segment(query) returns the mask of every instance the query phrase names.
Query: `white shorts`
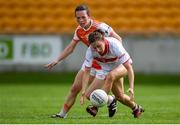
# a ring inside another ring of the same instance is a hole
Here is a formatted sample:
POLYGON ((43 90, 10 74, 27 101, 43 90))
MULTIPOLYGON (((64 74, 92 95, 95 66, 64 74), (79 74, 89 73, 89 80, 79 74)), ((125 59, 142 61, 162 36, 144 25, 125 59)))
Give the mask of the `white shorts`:
POLYGON ((109 72, 102 70, 96 70, 96 75, 95 76, 96 78, 101 80, 105 80, 106 76, 110 73, 109 72))
MULTIPOLYGON (((96 69, 95 68, 91 68, 90 73, 91 76, 96 76, 96 69)), ((85 71, 85 65, 84 62, 81 68, 81 70, 85 71)))
MULTIPOLYGON (((91 68, 90 73, 91 76, 95 76, 96 78, 101 80, 105 80, 106 76, 109 72, 107 71, 97 69, 93 68, 91 68)), ((85 65, 83 64, 81 68, 81 70, 85 71, 85 65)))

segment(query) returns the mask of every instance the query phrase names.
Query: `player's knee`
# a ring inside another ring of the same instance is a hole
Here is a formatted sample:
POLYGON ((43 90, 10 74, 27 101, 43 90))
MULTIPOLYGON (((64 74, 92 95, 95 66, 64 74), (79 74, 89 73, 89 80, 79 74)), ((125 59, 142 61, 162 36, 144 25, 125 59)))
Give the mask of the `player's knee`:
POLYGON ((107 83, 111 83, 115 80, 115 76, 113 74, 109 73, 106 78, 106 80, 109 82, 107 83))

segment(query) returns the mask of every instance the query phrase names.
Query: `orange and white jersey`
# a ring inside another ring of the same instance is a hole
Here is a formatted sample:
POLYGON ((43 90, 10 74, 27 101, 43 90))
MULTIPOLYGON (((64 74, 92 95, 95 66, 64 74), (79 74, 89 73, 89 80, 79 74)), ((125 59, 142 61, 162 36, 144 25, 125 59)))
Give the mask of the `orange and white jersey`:
MULTIPOLYGON (((92 63, 94 59, 96 60, 101 67, 102 68, 99 72, 99 75, 100 73, 103 80, 107 74, 118 66, 128 61, 131 63, 132 63, 132 61, 129 55, 125 49, 124 48, 121 42, 120 42, 116 39, 112 37, 106 37, 104 43, 105 41, 105 49, 104 53, 101 54, 94 50, 91 46, 87 49, 84 65, 88 68, 92 66, 92 63)), ((97 79, 99 77, 98 75, 97 79)))
POLYGON ((85 29, 80 26, 77 27, 74 34, 73 40, 78 42, 81 41, 86 45, 89 46, 89 43, 88 38, 89 34, 98 29, 100 29, 106 34, 104 35, 108 37, 109 36, 110 36, 113 30, 110 26, 102 22, 99 22, 95 20, 91 19, 91 24, 89 28, 87 29, 85 29))
MULTIPOLYGON (((89 28, 87 29, 85 29, 80 26, 77 27, 74 34, 73 39, 75 41, 79 42, 79 41, 83 42, 86 46, 89 46, 89 43, 88 38, 89 34, 98 29, 101 29, 105 34, 105 36, 110 36, 112 33, 113 29, 108 25, 102 22, 99 22, 95 20, 91 19, 91 24, 89 28)), ((94 60, 93 61, 92 67, 98 70, 102 69, 101 68, 98 63, 94 60)), ((85 66, 84 68, 84 64, 81 69, 84 70, 85 66)))

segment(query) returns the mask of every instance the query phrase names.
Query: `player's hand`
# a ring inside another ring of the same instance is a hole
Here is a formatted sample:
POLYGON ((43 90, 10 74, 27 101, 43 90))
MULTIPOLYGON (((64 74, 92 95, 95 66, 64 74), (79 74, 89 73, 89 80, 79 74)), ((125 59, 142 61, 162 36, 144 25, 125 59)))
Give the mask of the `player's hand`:
POLYGON ((80 98, 80 104, 83 105, 85 100, 85 93, 82 93, 81 97, 80 98))
POLYGON ((130 100, 133 101, 134 101, 134 90, 131 88, 130 88, 126 91, 130 93, 130 100))
POLYGON ((48 64, 44 65, 45 68, 50 69, 56 65, 59 61, 58 60, 54 60, 54 61, 48 64))

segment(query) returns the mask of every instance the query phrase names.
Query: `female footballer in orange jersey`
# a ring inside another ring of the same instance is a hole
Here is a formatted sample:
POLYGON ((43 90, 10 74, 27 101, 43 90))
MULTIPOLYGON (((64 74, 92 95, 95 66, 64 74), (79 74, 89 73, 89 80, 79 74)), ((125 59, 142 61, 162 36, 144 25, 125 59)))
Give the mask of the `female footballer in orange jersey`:
MULTIPOLYGON (((75 11, 75 15, 77 22, 79 25, 76 29, 72 40, 69 44, 64 50, 57 58, 57 59, 48 64, 47 64, 43 67, 50 69, 53 67, 68 56, 72 53, 79 41, 83 42, 86 46, 89 46, 88 35, 97 29, 102 29, 100 30, 104 31, 106 36, 110 36, 115 38, 121 41, 121 38, 111 27, 104 23, 93 20, 90 16, 89 11, 87 6, 83 5, 80 5, 76 7, 75 11)), ((56 117, 60 118, 64 118, 66 117, 68 112, 71 108, 75 102, 77 96, 80 91, 81 91, 82 87, 82 79, 85 67, 84 68, 84 64, 81 69, 78 72, 72 85, 66 100, 63 107, 60 111, 60 112, 52 116, 52 117, 56 118, 56 117)), ((93 64, 91 69, 91 73, 89 81, 90 84, 91 82, 94 78, 95 72, 101 67, 95 62, 97 61, 93 61, 93 64)), ((123 79, 120 80, 123 82, 123 79)))

